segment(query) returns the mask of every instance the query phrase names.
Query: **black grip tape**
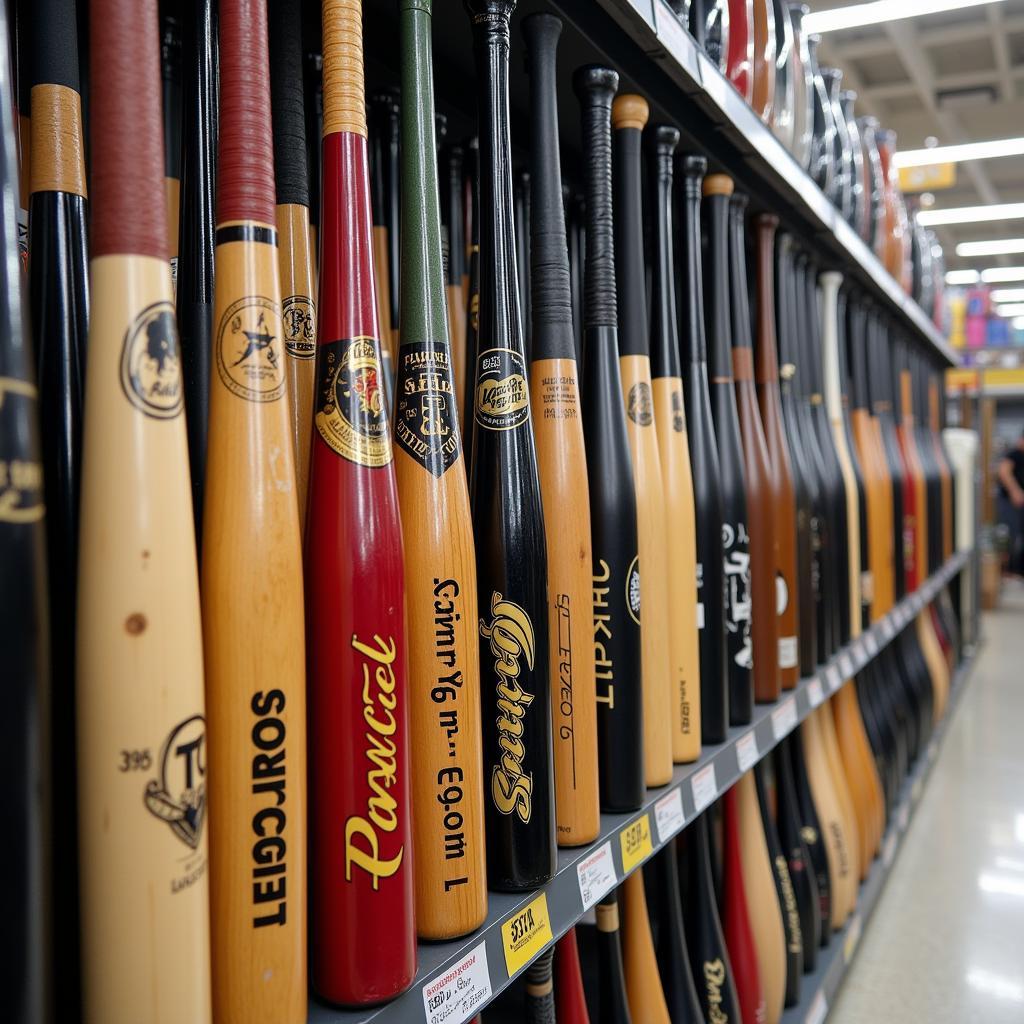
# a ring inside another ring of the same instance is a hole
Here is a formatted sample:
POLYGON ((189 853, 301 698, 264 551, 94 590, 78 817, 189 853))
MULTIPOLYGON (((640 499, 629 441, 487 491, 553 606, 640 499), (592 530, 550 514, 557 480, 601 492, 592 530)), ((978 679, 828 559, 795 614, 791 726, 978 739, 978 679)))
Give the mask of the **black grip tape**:
POLYGON ((30 51, 30 81, 32 86, 40 84, 52 84, 65 86, 79 92, 80 84, 76 8, 74 0, 35 0, 27 23, 30 51))
POLYGON ((268 4, 268 23, 274 158, 277 204, 309 205, 309 184, 303 73, 303 55, 301 39, 301 3, 297 0, 271 0, 268 4))

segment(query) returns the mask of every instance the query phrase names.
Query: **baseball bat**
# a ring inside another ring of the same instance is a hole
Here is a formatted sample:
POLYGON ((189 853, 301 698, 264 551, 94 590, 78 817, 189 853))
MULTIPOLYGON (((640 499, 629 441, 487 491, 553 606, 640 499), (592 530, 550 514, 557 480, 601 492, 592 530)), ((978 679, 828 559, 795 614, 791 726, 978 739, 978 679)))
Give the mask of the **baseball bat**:
POLYGON ((641 197, 641 134, 650 113, 642 96, 619 95, 612 104, 615 268, 619 313, 619 362, 636 498, 639 550, 637 602, 631 605, 631 613, 640 620, 642 653, 641 689, 643 694, 645 777, 648 787, 667 784, 672 775, 672 712, 677 703, 672 693, 677 679, 671 672, 666 510, 657 436, 654 425, 644 273, 641 197))
POLYGON ((635 870, 625 880, 619 888, 622 911, 622 939, 627 995, 632 1020, 658 1024, 669 1024, 670 1018, 661 983, 648 914, 643 871, 635 870))
POLYGON ((583 339, 583 312, 585 229, 586 212, 582 195, 572 191, 569 195, 567 206, 569 221, 569 232, 568 243, 571 278, 571 287, 574 333, 574 341, 577 363, 582 365, 583 339))
MULTIPOLYGON (((416 971, 407 640, 402 536, 388 416, 382 397, 379 328, 372 270, 372 234, 363 77, 361 4, 331 0, 323 4, 324 111, 317 381, 306 536, 311 778, 310 823, 312 905, 318 909, 310 923, 313 987, 330 1002, 351 1005, 380 1003, 408 987, 416 971), (362 678, 363 687, 349 687, 347 681, 362 678), (339 653, 338 637, 345 638, 344 656, 339 653)), ((424 159, 435 160, 432 146, 424 159)))
POLYGON ((780 499, 780 481, 773 472, 758 404, 754 376, 754 359, 746 269, 745 222, 748 197, 734 194, 730 200, 728 252, 732 342, 732 371, 735 384, 735 399, 742 445, 744 493, 746 498, 750 559, 751 631, 752 639, 754 698, 760 702, 777 701, 781 691, 776 573, 779 528, 775 518, 775 511, 780 499))
POLYGON ((553 959, 555 950, 553 945, 540 954, 527 969, 525 983, 525 1019, 528 1024, 556 1024, 556 1006, 553 977, 553 959))
POLYGON ((397 240, 398 225, 395 211, 391 209, 391 184, 389 175, 398 171, 391 166, 391 146, 398 146, 397 135, 392 143, 391 127, 394 120, 396 134, 399 130, 399 108, 393 92, 385 90, 374 93, 371 97, 371 122, 369 159, 371 178, 371 207, 373 222, 373 261, 377 292, 378 320, 381 325, 381 353, 385 390, 389 409, 393 407, 391 392, 394 366, 392 348, 397 347, 398 325, 396 314, 398 295, 392 296, 392 288, 398 288, 398 282, 392 278, 391 241, 394 234, 397 240))
MULTIPOLYGON (((38 377, 44 491, 50 631, 62 640, 51 647, 50 766, 53 778, 74 778, 77 766, 74 671, 82 413, 89 306, 86 186, 75 5, 68 0, 39 0, 28 23, 31 93, 31 167, 29 213, 29 308, 38 377)), ((78 1016, 79 966, 77 808, 73 786, 55 786, 50 809, 53 886, 52 911, 61 910, 53 926, 54 976, 62 980, 55 988, 55 1018, 74 1019, 78 1016)))
POLYGON ((313 268, 314 290, 318 288, 320 204, 321 185, 323 105, 322 54, 321 26, 318 19, 306 18, 303 23, 306 32, 303 39, 303 79, 304 83, 309 181, 309 207, 311 251, 310 262, 313 268))
POLYGON ((306 1017, 306 725, 301 544, 285 374, 276 230, 266 5, 255 0, 224 0, 219 6, 219 117, 213 346, 204 506, 201 585, 207 688, 211 822, 210 869, 213 1019, 298 1024, 306 1017))
POLYGON ((464 153, 462 145, 452 144, 442 148, 441 167, 441 195, 442 225, 447 230, 448 254, 446 289, 451 358, 455 383, 455 397, 461 424, 473 413, 464 407, 466 368, 466 310, 464 284, 465 262, 464 221, 462 207, 462 172, 464 153))
POLYGON ((27 268, 29 231, 29 203, 31 176, 31 94, 30 49, 27 6, 29 0, 16 0, 15 4, 9 6, 8 36, 13 63, 12 79, 17 119, 14 129, 16 138, 18 182, 17 245, 24 269, 27 268))
POLYGON ((387 233, 387 264, 389 281, 390 315, 390 337, 386 338, 386 349, 392 362, 398 345, 400 322, 400 241, 399 236, 400 214, 400 101, 398 89, 391 89, 382 94, 377 94, 380 118, 379 127, 382 137, 383 180, 385 189, 383 214, 387 233))
POLYGON ((693 483, 696 529, 697 585, 697 615, 699 638, 702 742, 723 743, 729 725, 729 696, 723 593, 722 499, 718 450, 709 389, 703 297, 700 213, 702 183, 707 167, 706 158, 686 155, 681 160, 683 185, 683 246, 685 286, 681 288, 683 328, 687 357, 684 392, 693 483))
POLYGON ((570 928, 562 938, 556 942, 554 963, 556 1018, 562 1024, 590 1024, 580 966, 580 960, 576 938, 575 928, 570 928))
POLYGON ((419 0, 403 0, 400 10, 403 103, 401 113, 402 194, 401 255, 402 315, 395 422, 395 466, 404 540, 409 649, 410 718, 413 762, 411 799, 419 810, 413 822, 417 927, 422 938, 441 939, 467 934, 481 924, 487 909, 485 859, 478 646, 474 627, 477 605, 473 534, 449 346, 434 139, 430 4, 419 0))
POLYGON ((268 6, 268 40, 269 44, 278 242, 287 391, 291 418, 300 527, 305 521, 312 425, 316 342, 316 304, 310 255, 308 172, 302 68, 301 0, 274 0, 268 6))
POLYGON ((514 175, 513 201, 515 242, 517 260, 518 284, 523 323, 524 343, 527 361, 532 363, 532 340, 531 285, 530 271, 531 177, 529 170, 521 170, 514 175))
MULTIPOLYGON (((52 929, 47 919, 51 856, 47 854, 49 773, 45 762, 49 690, 50 640, 47 615, 45 510, 36 375, 23 292, 23 263, 9 258, 0 277, 0 579, 0 647, 4 652, 5 712, 0 730, 0 767, 7 781, 4 802, 10 832, 0 857, 0 868, 13 881, 0 934, 8 955, 3 973, 9 1015, 14 1024, 41 1024, 50 1019, 53 979, 46 976, 52 929)), ((11 44, 15 28, 10 7, 0 11, 0 222, 0 235, 9 255, 15 253, 22 239, 17 135, 20 118, 12 92, 11 44)))
POLYGON ((464 281, 466 313, 466 334, 463 412, 463 443, 467 464, 472 465, 475 430, 475 410, 476 364, 479 328, 480 280, 480 233, 479 182, 480 155, 478 139, 472 138, 466 147, 465 158, 465 180, 469 197, 468 207, 469 211, 467 238, 467 269, 464 281))
POLYGON ((617 890, 612 890, 595 907, 598 947, 600 1020, 609 1024, 632 1024, 631 1010, 628 1002, 620 934, 619 906, 617 890))
POLYGON ((193 0, 182 21, 182 79, 181 172, 176 305, 180 355, 182 362, 185 411, 197 549, 202 550, 203 501, 208 429, 214 283, 215 214, 214 191, 217 126, 217 18, 214 0, 193 0))
MULTIPOLYGON (((777 355, 776 310, 773 255, 778 218, 771 214, 761 214, 756 219, 756 287, 757 307, 754 375, 760 416, 764 431, 771 474, 776 481, 772 518, 775 536, 775 574, 778 645, 777 658, 782 689, 793 689, 800 677, 799 639, 800 609, 799 578, 800 530, 804 531, 809 545, 806 498, 797 499, 798 486, 788 451, 780 392, 780 374, 777 355)), ((809 550, 804 557, 809 565, 809 550)))
POLYGON ((821 706, 818 713, 822 738, 825 748, 829 769, 839 801, 847 841, 851 872, 848 901, 845 913, 847 917, 855 909, 858 891, 858 883, 862 876, 860 861, 861 853, 861 816, 839 745, 835 723, 835 705, 838 701, 834 698, 821 706))
POLYGON ((157 3, 153 0, 98 0, 90 6, 92 150, 91 317, 84 435, 78 592, 77 724, 83 1021, 154 1024, 169 1019, 211 1021, 209 902, 205 767, 207 763, 202 634, 182 388, 167 241, 157 3))
POLYGON ((166 235, 171 271, 172 289, 176 288, 177 276, 181 176, 182 112, 182 29, 176 4, 166 3, 160 4, 159 19, 160 47, 162 82, 162 115, 166 214, 166 235))
POLYGON ((642 804, 645 788, 643 697, 641 689, 641 626, 631 610, 631 591, 637 581, 638 545, 637 511, 630 449, 626 431, 618 355, 618 327, 611 183, 611 106, 618 83, 617 72, 598 66, 585 66, 574 72, 573 85, 581 106, 584 155, 586 223, 583 308, 583 351, 582 410, 588 474, 593 582, 593 631, 597 701, 600 797, 603 811, 635 810, 642 804))
POLYGON ((649 189, 653 215, 651 219, 653 259, 651 278, 651 366, 654 418, 665 498, 668 590, 671 621, 669 640, 672 692, 671 715, 673 760, 679 764, 697 760, 701 748, 699 650, 697 609, 696 538, 693 484, 686 427, 676 306, 673 231, 673 158, 679 139, 679 130, 665 124, 654 128, 649 147, 649 189))
POLYGON ((746 501, 743 454, 732 365, 729 292, 728 241, 729 199, 733 191, 733 181, 725 175, 715 174, 704 178, 703 191, 709 215, 709 268, 704 280, 705 299, 709 312, 711 342, 710 367, 712 390, 712 410, 720 457, 719 463, 722 510, 724 601, 730 722, 735 725, 751 722, 754 697, 752 666, 750 543, 749 528, 751 510, 746 501))
POLYGON ((487 865, 490 888, 502 891, 528 891, 546 882, 555 871, 555 814, 552 758, 547 587, 547 551, 518 297, 508 110, 509 22, 516 0, 465 0, 471 26, 479 84, 479 173, 480 248, 479 347, 473 364, 475 435, 472 469, 472 499, 477 561, 484 762, 489 797, 486 804, 487 865))
POLYGON ((556 807, 556 832, 559 845, 576 846, 596 839, 599 829, 599 799, 596 709, 595 655, 592 634, 593 612, 591 531, 588 476, 573 336, 568 256, 561 188, 555 78, 556 50, 562 22, 552 15, 538 14, 523 21, 531 83, 531 162, 530 243, 533 333, 530 385, 548 558, 549 662, 556 807))

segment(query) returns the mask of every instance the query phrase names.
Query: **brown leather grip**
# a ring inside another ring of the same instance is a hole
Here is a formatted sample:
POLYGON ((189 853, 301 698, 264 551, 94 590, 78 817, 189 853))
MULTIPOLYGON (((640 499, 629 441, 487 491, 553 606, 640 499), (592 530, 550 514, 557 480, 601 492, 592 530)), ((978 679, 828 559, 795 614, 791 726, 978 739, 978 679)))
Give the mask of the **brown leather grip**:
POLYGON ((266 4, 264 0, 220 0, 220 97, 217 220, 220 224, 231 221, 250 220, 275 225, 275 199, 266 4))
POLYGON ((323 133, 324 137, 335 132, 351 132, 366 137, 365 93, 362 34, 362 0, 323 0, 323 133))
POLYGON ((92 257, 110 254, 136 254, 168 259, 168 252, 163 171, 164 166, 157 0, 93 0, 90 6, 90 27, 92 162, 91 247, 92 257))

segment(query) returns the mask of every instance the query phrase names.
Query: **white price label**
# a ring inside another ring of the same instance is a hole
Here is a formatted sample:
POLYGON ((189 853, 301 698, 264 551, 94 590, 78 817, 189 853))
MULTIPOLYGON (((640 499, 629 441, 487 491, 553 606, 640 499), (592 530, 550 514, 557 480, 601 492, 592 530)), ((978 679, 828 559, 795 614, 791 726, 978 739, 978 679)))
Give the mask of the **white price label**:
POLYGON ((852 659, 847 651, 843 651, 839 656, 838 661, 839 670, 843 679, 847 680, 853 677, 854 670, 852 659))
POLYGON ((468 953, 459 963, 423 986, 422 993, 427 1024, 463 1024, 475 1016, 479 1007, 489 999, 492 993, 488 968, 485 942, 481 942, 468 953))
POLYGON ((815 995, 804 1019, 804 1024, 822 1024, 826 1018, 828 1008, 826 999, 823 991, 819 989, 815 995))
POLYGON ((844 961, 848 964, 852 958, 861 935, 861 919, 859 914, 855 914, 850 921, 844 941, 843 946, 844 961))
POLYGON ((681 789, 677 787, 656 802, 655 807, 656 824, 660 843, 664 843, 681 829, 685 822, 685 817, 682 804, 681 789))
POLYGON ((798 718, 795 697, 790 697, 778 708, 772 712, 772 727, 775 740, 779 742, 795 728, 798 718))
MULTIPOLYGON (((693 45, 678 18, 671 13, 660 10, 655 11, 657 26, 657 33, 658 39, 668 53, 681 65, 686 64, 685 55, 689 48, 693 45)), ((663 9, 666 4, 662 4, 663 9)))
POLYGON ((718 796, 718 790, 714 764, 707 765, 694 774, 691 779, 692 794, 696 812, 700 813, 718 796))
POLYGON ((811 707, 816 708, 824 701, 824 695, 819 677, 813 677, 808 685, 808 695, 811 707))
POLYGON ((715 100, 719 107, 725 110, 728 100, 728 91, 730 84, 713 63, 701 54, 698 58, 702 82, 705 92, 715 100))
POLYGON ((903 803, 900 808, 897 817, 897 824, 900 832, 905 832, 908 826, 909 818, 909 804, 903 803))
POLYGON ((864 636, 864 646, 868 657, 873 658, 878 654, 879 648, 878 642, 873 632, 869 631, 864 636))
POLYGON ((853 661, 855 669, 863 665, 867 659, 864 636, 862 636, 854 639, 851 644, 851 660, 853 661))
POLYGON ((896 626, 893 615, 889 614, 881 621, 881 630, 884 640, 887 642, 891 641, 895 634, 896 630, 896 626))
POLYGON ((839 671, 835 665, 831 664, 825 667, 826 686, 830 695, 840 688, 842 682, 842 678, 839 671))
POLYGON ((745 773, 756 764, 759 758, 759 753, 754 730, 750 730, 736 742, 736 752, 739 769, 741 773, 745 773))
POLYGON ((897 843, 897 836, 895 831, 890 831, 883 845, 882 852, 882 858, 883 864, 886 868, 890 867, 894 859, 897 843))
POLYGON ((586 912, 599 901, 616 884, 616 875, 610 840, 608 841, 577 865, 579 888, 583 908, 586 912))

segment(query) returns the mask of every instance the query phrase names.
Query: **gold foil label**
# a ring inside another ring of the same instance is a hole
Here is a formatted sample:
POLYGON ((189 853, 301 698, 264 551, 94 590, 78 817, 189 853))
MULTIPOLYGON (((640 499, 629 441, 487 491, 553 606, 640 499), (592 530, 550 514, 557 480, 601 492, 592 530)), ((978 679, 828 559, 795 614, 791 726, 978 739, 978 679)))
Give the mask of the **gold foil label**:
POLYGON ((477 423, 489 430, 511 430, 527 421, 530 415, 529 396, 525 360, 519 352, 505 348, 494 348, 481 351, 477 366, 477 384, 475 396, 475 415, 477 423))

